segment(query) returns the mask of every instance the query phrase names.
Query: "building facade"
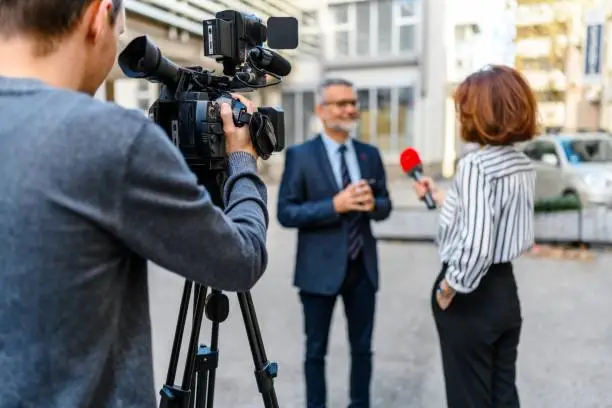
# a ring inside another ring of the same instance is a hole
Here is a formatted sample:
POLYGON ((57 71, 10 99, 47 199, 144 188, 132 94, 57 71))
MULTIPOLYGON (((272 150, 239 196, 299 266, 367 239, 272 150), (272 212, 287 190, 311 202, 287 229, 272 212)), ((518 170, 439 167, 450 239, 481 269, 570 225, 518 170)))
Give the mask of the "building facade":
POLYGON ((612 133, 612 2, 608 2, 605 12, 606 19, 604 33, 605 38, 604 43, 604 57, 603 55, 604 66, 601 84, 599 119, 599 127, 607 132, 612 133))
POLYGON ((455 106, 453 97, 458 84, 475 71, 480 68, 481 58, 475 50, 482 46, 480 34, 481 30, 479 18, 470 7, 466 7, 463 3, 453 2, 448 5, 445 25, 446 69, 446 77, 447 91, 445 103, 444 157, 442 164, 442 176, 449 177, 454 174, 456 160, 464 149, 464 145, 460 139, 455 106))
MULTIPOLYGON (((397 170, 399 153, 408 146, 418 150, 424 163, 439 169, 444 157, 445 58, 444 35, 444 0, 317 0, 304 3, 304 23, 300 35, 320 44, 319 55, 300 56, 297 66, 283 86, 282 102, 285 113, 288 144, 300 143, 314 136, 321 127, 314 114, 316 85, 325 77, 341 77, 352 81, 357 88, 361 118, 357 138, 378 146, 389 171, 397 170)), ((277 163, 282 166, 282 158, 276 157, 277 163)))
MULTIPOLYGON (((594 0, 567 0, 549 1, 517 0, 516 17, 517 27, 516 40, 516 67, 523 72, 536 92, 539 104, 540 116, 544 130, 549 132, 566 131, 596 130, 606 126, 610 130, 610 124, 603 113, 609 105, 611 96, 606 90, 606 84, 610 82, 610 52, 600 52, 610 47, 610 41, 602 37, 596 51, 601 58, 600 65, 601 73, 596 80, 587 78, 586 43, 587 26, 589 22, 589 16, 593 16, 609 29, 612 10, 612 3, 607 1, 601 2, 594 0)), ((609 37, 610 30, 603 29, 602 34, 609 37)))

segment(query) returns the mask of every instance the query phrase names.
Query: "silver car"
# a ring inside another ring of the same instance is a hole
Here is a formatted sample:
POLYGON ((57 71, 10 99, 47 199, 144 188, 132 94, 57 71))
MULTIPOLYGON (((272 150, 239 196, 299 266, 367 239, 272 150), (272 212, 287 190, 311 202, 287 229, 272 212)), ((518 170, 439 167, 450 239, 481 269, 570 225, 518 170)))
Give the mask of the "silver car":
POLYGON ((578 199, 583 207, 598 205, 612 206, 612 136, 605 133, 580 133, 574 134, 543 135, 518 147, 533 161, 537 175, 536 184, 536 201, 553 199, 562 196, 573 196, 578 199))

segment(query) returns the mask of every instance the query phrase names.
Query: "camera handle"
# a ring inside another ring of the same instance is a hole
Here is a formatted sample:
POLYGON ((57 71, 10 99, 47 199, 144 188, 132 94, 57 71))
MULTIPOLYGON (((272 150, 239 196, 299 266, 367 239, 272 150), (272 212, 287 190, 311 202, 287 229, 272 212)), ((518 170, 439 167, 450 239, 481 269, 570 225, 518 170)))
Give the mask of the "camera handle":
MULTIPOLYGON (((216 372, 219 354, 218 345, 219 323, 225 321, 229 314, 229 302, 227 296, 218 290, 213 289, 207 297, 208 287, 186 280, 184 286, 166 380, 160 392, 160 408, 213 408, 216 372), (181 386, 175 386, 175 379, 192 287, 194 292, 193 322, 181 386), (212 323, 210 347, 197 344, 204 313, 212 323)), ((254 373, 258 389, 261 394, 265 408, 279 408, 273 382, 278 372, 278 363, 268 361, 253 303, 250 292, 244 292, 237 295, 255 367, 254 373)), ((198 179, 208 190, 215 205, 222 207, 222 188, 215 172, 211 174, 198 174, 198 179)))

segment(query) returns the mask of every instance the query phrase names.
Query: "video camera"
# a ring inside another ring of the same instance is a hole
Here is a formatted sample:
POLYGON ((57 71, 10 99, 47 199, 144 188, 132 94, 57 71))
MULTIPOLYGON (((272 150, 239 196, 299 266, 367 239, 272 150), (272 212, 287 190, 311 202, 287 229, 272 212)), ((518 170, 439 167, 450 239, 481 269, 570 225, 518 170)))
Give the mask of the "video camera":
POLYGON ((150 107, 149 116, 163 128, 175 145, 179 148, 191 169, 196 173, 226 169, 226 157, 223 127, 220 114, 221 103, 226 102, 232 106, 234 124, 239 127, 249 126, 253 144, 259 156, 266 161, 273 152, 280 152, 285 146, 284 114, 281 108, 261 107, 257 111, 249 115, 244 104, 232 97, 229 92, 246 92, 280 83, 282 78, 291 72, 291 64, 278 53, 262 47, 267 40, 269 46, 279 49, 295 49, 298 44, 297 21, 294 17, 270 17, 267 27, 258 17, 231 10, 216 12, 216 18, 203 21, 204 55, 222 63, 224 76, 216 76, 200 67, 181 67, 163 56, 157 46, 146 36, 136 37, 119 56, 119 66, 127 77, 142 78, 162 85, 159 99, 150 107), (278 80, 267 84, 268 75, 278 80))

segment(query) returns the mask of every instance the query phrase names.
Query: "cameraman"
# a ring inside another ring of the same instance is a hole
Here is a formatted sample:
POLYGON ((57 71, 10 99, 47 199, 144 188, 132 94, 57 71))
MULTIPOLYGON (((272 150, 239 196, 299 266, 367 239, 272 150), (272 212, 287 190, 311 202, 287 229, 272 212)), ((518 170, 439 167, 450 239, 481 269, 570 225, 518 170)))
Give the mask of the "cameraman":
MULTIPOLYGON (((118 37, 124 30, 125 18, 122 0, 22 0, 0 2, 0 365, 0 407, 150 407, 155 405, 147 279, 147 259, 182 276, 221 290, 247 291, 258 281, 268 263, 265 243, 268 220, 266 188, 256 173, 256 156, 247 128, 235 129, 228 106, 222 108, 230 177, 224 190, 225 212, 214 206, 207 191, 200 186, 181 155, 162 130, 142 114, 91 98, 115 63, 118 37)), ((255 108, 248 100, 241 98, 252 113, 255 108)))

